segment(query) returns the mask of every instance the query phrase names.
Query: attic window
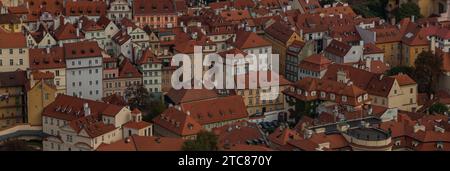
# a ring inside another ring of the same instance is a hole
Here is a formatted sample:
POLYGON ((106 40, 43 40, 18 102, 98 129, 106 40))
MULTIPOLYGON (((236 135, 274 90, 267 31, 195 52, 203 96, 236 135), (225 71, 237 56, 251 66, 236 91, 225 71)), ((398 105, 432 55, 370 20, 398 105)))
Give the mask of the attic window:
POLYGON ((152 6, 152 10, 156 10, 158 8, 156 6, 152 6))
POLYGON ((76 54, 76 51, 74 50, 72 50, 72 54, 76 54))
POLYGON ((81 54, 84 54, 86 52, 83 50, 81 50, 81 54))
POLYGON ((90 53, 94 53, 94 50, 92 48, 88 51, 90 51, 90 53))

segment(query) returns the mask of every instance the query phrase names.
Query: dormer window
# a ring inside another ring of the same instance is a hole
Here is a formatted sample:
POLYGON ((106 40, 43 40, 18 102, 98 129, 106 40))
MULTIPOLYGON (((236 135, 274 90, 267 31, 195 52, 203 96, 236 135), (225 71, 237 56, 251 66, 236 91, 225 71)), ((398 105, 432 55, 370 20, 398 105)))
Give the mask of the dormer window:
POLYGON ((342 96, 342 100, 343 102, 347 102, 347 96, 342 96))
POLYGON ((321 98, 326 98, 326 93, 325 92, 321 92, 321 98))

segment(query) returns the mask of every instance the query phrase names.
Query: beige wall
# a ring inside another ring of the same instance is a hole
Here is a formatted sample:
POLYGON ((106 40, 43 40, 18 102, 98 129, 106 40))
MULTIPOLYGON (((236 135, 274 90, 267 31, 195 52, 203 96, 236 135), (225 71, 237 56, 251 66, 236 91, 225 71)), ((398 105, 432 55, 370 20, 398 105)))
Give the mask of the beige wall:
POLYGON ((9 94, 9 98, 6 100, 1 100, 0 103, 0 129, 2 129, 13 125, 17 123, 21 123, 23 122, 22 118, 24 114, 23 110, 26 106, 21 105, 24 104, 24 100, 20 94, 22 92, 22 88, 18 87, 3 87, 1 88, 0 89, 0 94, 9 94))
POLYGON ((40 84, 35 85, 31 90, 27 92, 27 107, 28 123, 31 125, 42 125, 42 115, 41 115, 44 108, 55 100, 56 94, 56 90, 55 88, 41 82, 38 83, 40 84))
POLYGON ((26 70, 29 68, 29 53, 28 48, 24 47, 25 48, 14 48, 12 54, 10 54, 10 49, 0 49, 2 52, 0 55, 1 64, 0 67, 0 72, 16 71, 17 69, 26 70), (13 65, 10 65, 10 60, 13 60, 13 65), (22 49, 22 53, 20 53, 20 49, 22 49), (22 64, 20 64, 20 60, 22 60, 22 64))

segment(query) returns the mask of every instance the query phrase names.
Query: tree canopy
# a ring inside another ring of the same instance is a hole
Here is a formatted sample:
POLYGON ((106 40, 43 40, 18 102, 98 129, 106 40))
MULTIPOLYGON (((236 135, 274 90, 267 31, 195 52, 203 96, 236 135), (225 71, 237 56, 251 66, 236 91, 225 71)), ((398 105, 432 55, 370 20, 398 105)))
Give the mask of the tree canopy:
POLYGON ((398 21, 403 20, 401 19, 406 18, 409 17, 414 16, 418 18, 421 18, 422 16, 420 13, 420 8, 416 3, 410 2, 406 2, 408 3, 401 4, 400 6, 394 13, 397 20, 398 21))
POLYGON ((150 121, 156 116, 163 112, 166 108, 166 107, 160 98, 155 98, 154 94, 148 92, 146 88, 142 85, 134 85, 127 87, 127 88, 125 92, 125 97, 127 100, 128 104, 132 109, 137 108, 143 112, 143 120, 148 122, 150 121))
POLYGON ((218 139, 216 135, 214 133, 205 131, 202 131, 197 134, 197 138, 194 140, 188 140, 184 142, 183 147, 182 146, 183 151, 217 151, 218 149, 217 145, 218 143, 218 139))
POLYGON ((420 92, 424 92, 429 94, 435 92, 435 88, 436 88, 438 83, 439 77, 442 71, 441 70, 443 64, 441 56, 434 55, 431 51, 425 51, 421 53, 420 53, 415 61, 415 71, 414 73, 416 82, 418 83, 418 87, 420 92))
POLYGON ((440 103, 435 103, 437 104, 433 104, 429 109, 429 113, 432 114, 443 114, 445 112, 449 112, 449 108, 444 104, 440 103))

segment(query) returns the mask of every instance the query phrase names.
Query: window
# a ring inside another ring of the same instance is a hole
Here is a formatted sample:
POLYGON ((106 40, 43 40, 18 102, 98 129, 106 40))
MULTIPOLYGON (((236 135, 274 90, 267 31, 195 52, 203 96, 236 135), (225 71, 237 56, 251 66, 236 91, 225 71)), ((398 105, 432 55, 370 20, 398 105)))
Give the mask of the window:
POLYGON ((66 139, 68 142, 72 142, 72 136, 70 135, 66 135, 66 139))
POLYGON ((19 59, 19 65, 23 65, 23 59, 19 59))
POLYGON ((2 61, 1 59, 0 62, 0 66, 3 66, 2 61))
POLYGON ((9 49, 9 53, 12 54, 13 54, 13 49, 9 49))
POLYGON ((414 89, 412 88, 410 88, 410 93, 413 94, 414 93, 414 89))
POLYGON ((12 59, 10 59, 10 66, 13 66, 14 64, 14 60, 12 59))
POLYGON ((59 70, 56 70, 55 73, 56 76, 59 76, 60 75, 59 70))
MULTIPOLYGON (((49 99, 49 93, 45 93, 44 95, 44 99, 47 100, 49 99)), ((59 120, 58 119, 58 121, 59 121, 59 120)))
POLYGON ((347 97, 346 96, 342 96, 342 101, 345 102, 347 101, 347 97))

